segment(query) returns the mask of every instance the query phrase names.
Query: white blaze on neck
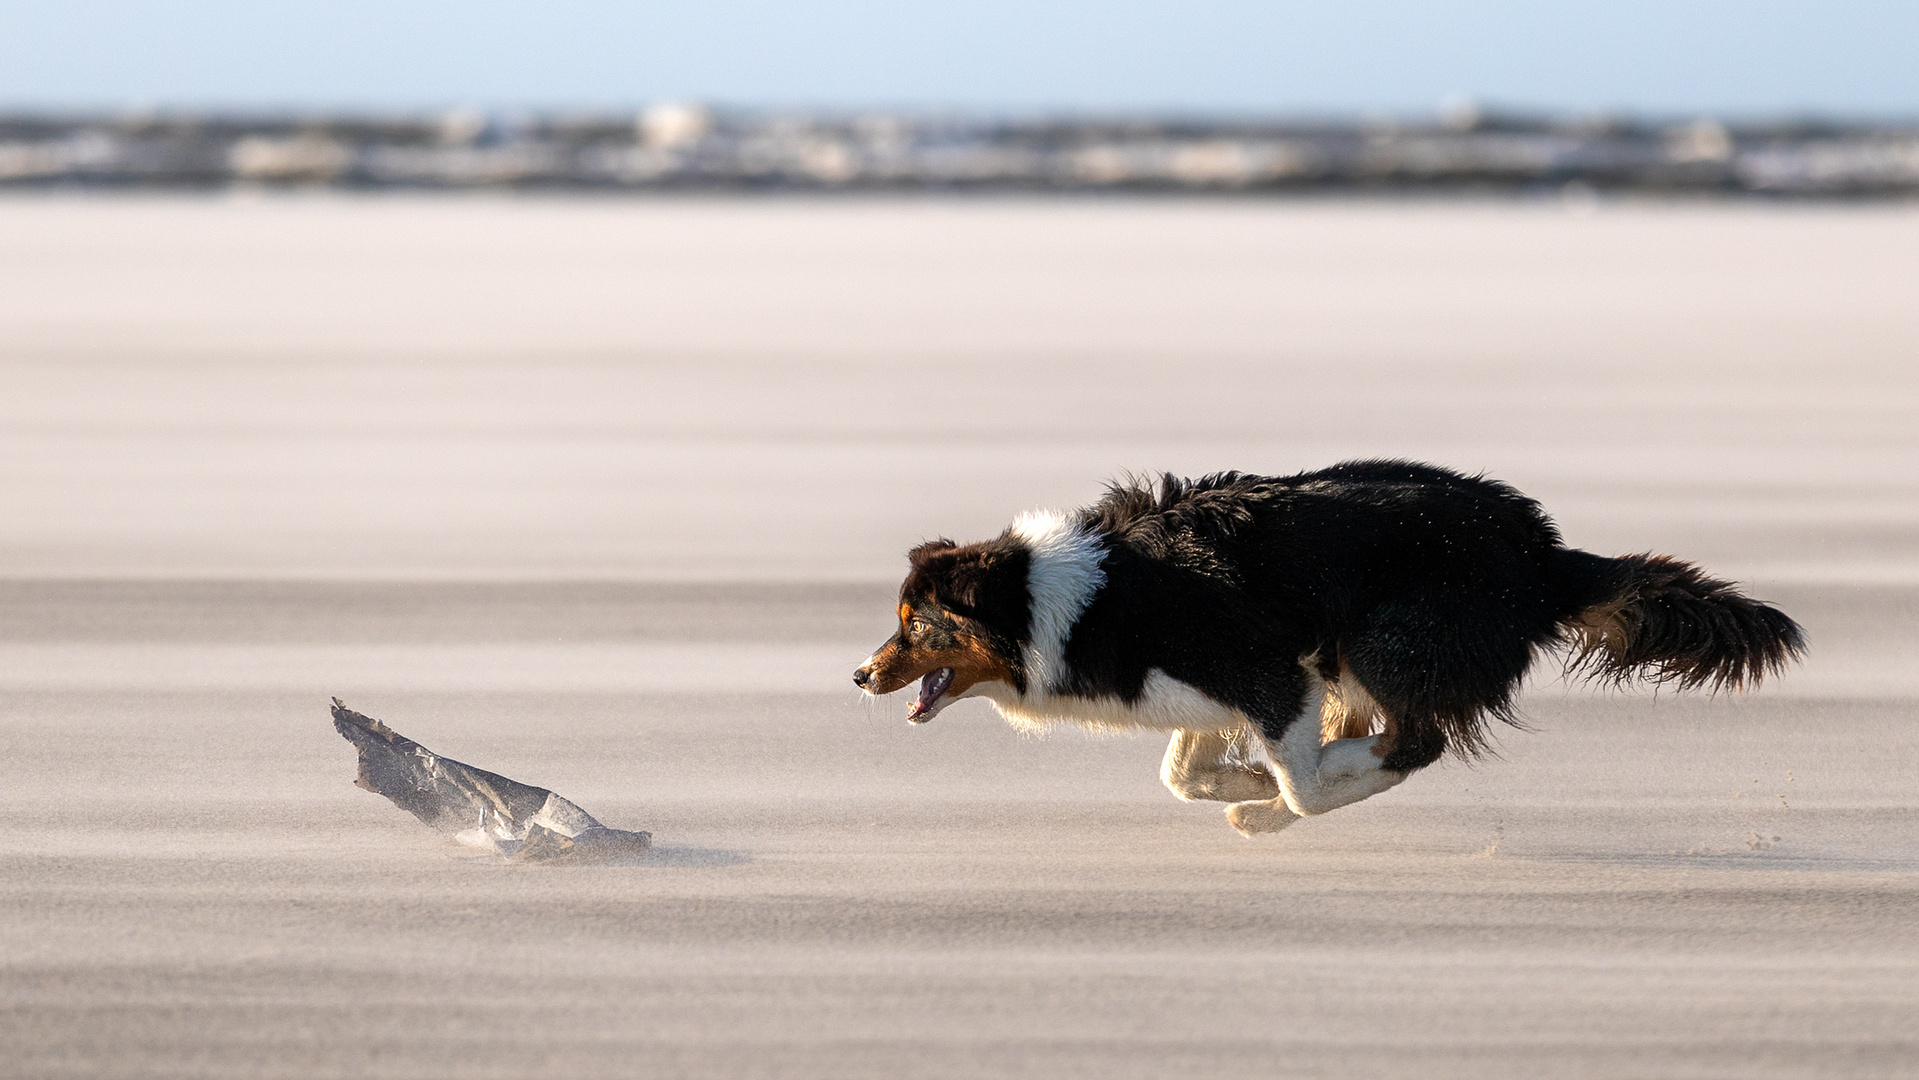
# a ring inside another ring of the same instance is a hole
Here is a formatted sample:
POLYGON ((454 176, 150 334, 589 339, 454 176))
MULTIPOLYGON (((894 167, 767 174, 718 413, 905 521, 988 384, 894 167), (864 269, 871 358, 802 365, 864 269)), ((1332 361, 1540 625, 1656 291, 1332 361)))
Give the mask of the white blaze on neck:
POLYGON ((1094 533, 1076 524, 1069 516, 1052 511, 1034 511, 1019 515, 1008 531, 1026 545, 1031 555, 1028 577, 1030 611, 1025 661, 1029 695, 1056 691, 1066 674, 1063 650, 1079 617, 1106 578, 1101 565, 1106 553, 1094 533))

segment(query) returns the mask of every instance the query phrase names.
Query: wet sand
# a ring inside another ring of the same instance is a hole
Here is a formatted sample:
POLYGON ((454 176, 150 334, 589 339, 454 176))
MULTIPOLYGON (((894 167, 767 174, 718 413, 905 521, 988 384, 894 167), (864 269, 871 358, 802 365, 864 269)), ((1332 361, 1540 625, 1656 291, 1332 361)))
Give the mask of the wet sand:
POLYGON ((1919 1045, 1919 436, 1919 211, 1889 207, 1609 206, 1581 215, 1555 205, 10 198, 0 209, 0 819, 0 1026, 15 1076, 1161 1076, 1176 1072, 1412 1076, 1910 1076, 1919 1045), (1029 505, 1079 503, 1123 469, 1284 471, 1387 452, 1488 469, 1547 501, 1573 543, 1603 551, 1670 549, 1744 578, 1807 624, 1810 662, 1765 692, 1709 700, 1567 687, 1543 672, 1495 761, 1443 764, 1386 795, 1253 842, 1158 787, 1156 739, 1015 735, 974 702, 911 729, 898 702, 863 702, 845 676, 886 630, 900 549, 931 534, 980 535, 1029 505), (353 755, 326 718, 329 694, 442 752, 568 796, 611 826, 652 830, 659 851, 637 867, 510 867, 465 859, 386 801, 351 786, 353 755))

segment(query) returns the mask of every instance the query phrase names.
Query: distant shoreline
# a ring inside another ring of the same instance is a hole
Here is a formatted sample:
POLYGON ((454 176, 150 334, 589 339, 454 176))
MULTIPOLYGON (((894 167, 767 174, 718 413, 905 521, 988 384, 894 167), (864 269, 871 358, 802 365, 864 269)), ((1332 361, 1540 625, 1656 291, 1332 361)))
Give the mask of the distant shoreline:
POLYGON ((492 114, 469 110, 396 117, 198 113, 86 114, 0 113, 0 191, 49 188, 215 190, 236 187, 365 190, 504 190, 667 193, 1100 194, 1236 196, 1309 195, 1555 195, 1581 200, 1607 194, 1879 199, 1919 194, 1919 124, 1832 120, 1744 122, 1501 115, 1466 108, 1432 120, 1347 122, 1151 116, 1110 119, 961 119, 919 115, 726 112, 693 105, 660 105, 624 115, 492 114))

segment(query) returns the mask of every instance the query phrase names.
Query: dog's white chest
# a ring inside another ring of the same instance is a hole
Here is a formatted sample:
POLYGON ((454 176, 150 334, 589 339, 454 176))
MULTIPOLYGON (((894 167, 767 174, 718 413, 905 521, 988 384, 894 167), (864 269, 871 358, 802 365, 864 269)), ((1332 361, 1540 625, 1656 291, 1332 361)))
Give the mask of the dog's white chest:
POLYGON ((1008 722, 1022 729, 1039 729, 1066 722, 1103 730, 1173 730, 1177 729, 1224 730, 1241 726, 1246 718, 1241 712, 1218 703, 1190 685, 1154 669, 1149 672, 1140 698, 1131 705, 1115 697, 1087 698, 1073 695, 1039 694, 1019 695, 1001 683, 981 690, 1008 722))

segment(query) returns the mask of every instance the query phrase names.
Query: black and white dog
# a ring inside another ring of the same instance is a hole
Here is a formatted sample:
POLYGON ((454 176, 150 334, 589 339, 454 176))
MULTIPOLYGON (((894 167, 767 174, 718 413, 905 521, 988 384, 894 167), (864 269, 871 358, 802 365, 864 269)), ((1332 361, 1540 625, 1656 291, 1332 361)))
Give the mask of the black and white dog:
POLYGON ((1225 801, 1232 826, 1249 836, 1383 792, 1451 750, 1470 755, 1484 747, 1488 717, 1513 721, 1513 697, 1538 653, 1563 647, 1570 667, 1620 682, 1639 676, 1684 687, 1742 687, 1778 670, 1804 650, 1801 630, 1788 616, 1685 562, 1654 554, 1607 558, 1567 547, 1539 505, 1505 484, 1413 462, 1361 461, 1288 477, 1226 474, 1115 486, 1096 505, 1073 514, 1026 513, 996 539, 962 546, 943 539, 914 548, 898 605, 899 630, 853 676, 868 694, 886 694, 921 680, 907 719, 922 724, 955 700, 983 696, 1014 724, 1170 730, 1162 780, 1180 798, 1225 801))

